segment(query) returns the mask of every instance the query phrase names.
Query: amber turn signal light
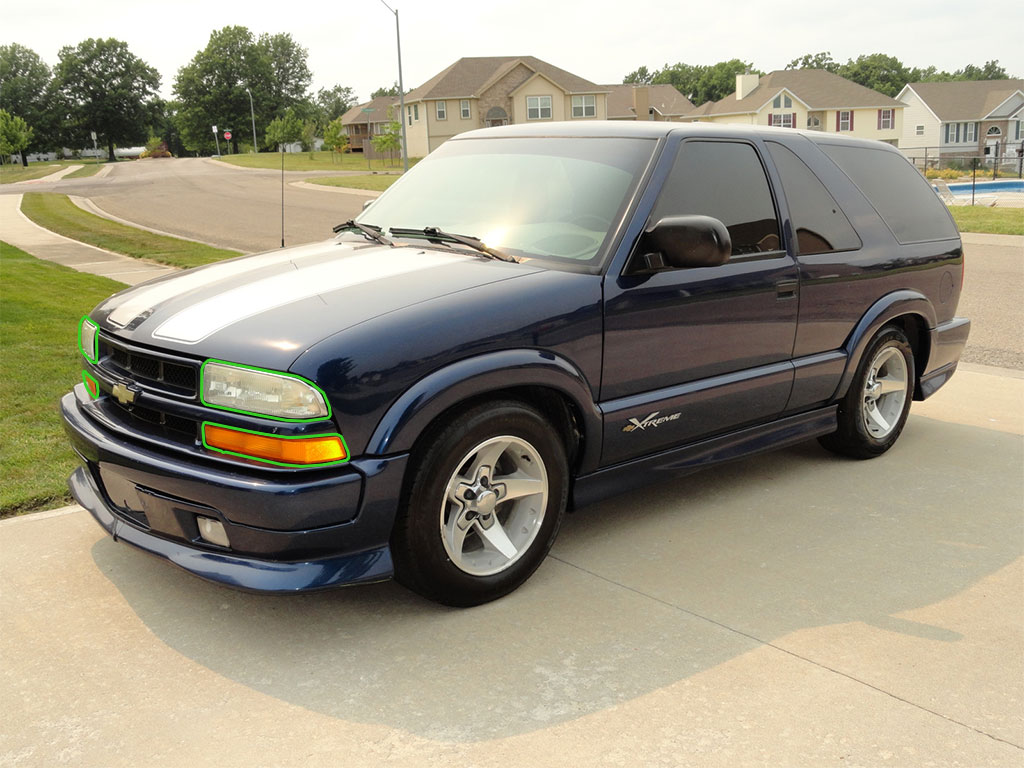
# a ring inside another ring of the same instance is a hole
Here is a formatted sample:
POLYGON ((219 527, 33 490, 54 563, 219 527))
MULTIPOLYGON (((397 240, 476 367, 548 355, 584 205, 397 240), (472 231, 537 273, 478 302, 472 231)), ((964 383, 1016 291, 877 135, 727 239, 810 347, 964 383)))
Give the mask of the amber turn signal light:
POLYGON ((243 458, 254 459, 284 466, 308 466, 343 462, 350 458, 343 437, 339 434, 286 437, 228 427, 207 422, 203 424, 203 443, 209 449, 243 458))

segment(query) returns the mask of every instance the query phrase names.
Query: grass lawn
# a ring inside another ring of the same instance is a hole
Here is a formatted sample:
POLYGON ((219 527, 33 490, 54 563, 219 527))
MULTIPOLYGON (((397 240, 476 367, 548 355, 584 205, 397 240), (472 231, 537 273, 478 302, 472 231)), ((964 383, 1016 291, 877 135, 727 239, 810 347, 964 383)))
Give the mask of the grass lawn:
POLYGON ((91 159, 79 161, 84 167, 70 173, 62 178, 67 179, 83 178, 95 175, 108 161, 104 160, 98 163, 91 159))
POLYGON ((78 320, 103 298, 124 288, 124 284, 37 259, 5 243, 0 243, 0 271, 3 283, 3 299, 0 303, 0 446, 0 517, 72 503, 65 480, 77 463, 64 435, 57 409, 58 399, 81 379, 81 366, 77 346, 78 320))
POLYGON ((979 206, 950 206, 950 211, 960 231, 965 232, 1024 235, 1024 208, 1006 208, 979 206))
POLYGON ((307 182, 321 185, 381 191, 385 190, 398 180, 401 176, 380 174, 376 175, 355 175, 335 177, 316 177, 307 179, 307 182))
POLYGON ((79 241, 136 258, 146 258, 160 263, 181 267, 191 267, 241 255, 238 251, 221 249, 190 241, 156 234, 108 220, 82 210, 72 203, 67 196, 44 193, 30 193, 23 196, 22 212, 42 227, 79 241))
MULTIPOLYGON (((385 170, 395 172, 403 170, 400 157, 390 160, 371 160, 369 165, 361 153, 332 153, 328 151, 311 153, 284 153, 285 171, 350 171, 385 170)), ((265 152, 257 154, 239 154, 218 158, 223 162, 243 167, 278 170, 281 168, 281 153, 273 152, 265 152)), ((418 158, 410 158, 410 166, 416 163, 418 158)))

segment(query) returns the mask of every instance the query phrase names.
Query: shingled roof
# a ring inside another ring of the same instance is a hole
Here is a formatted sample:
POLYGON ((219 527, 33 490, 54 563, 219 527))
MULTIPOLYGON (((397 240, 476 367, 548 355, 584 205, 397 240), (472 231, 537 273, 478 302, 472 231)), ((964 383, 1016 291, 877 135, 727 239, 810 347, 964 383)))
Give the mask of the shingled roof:
POLYGON ((606 92, 608 89, 577 76, 532 56, 507 56, 503 57, 463 57, 404 97, 407 102, 421 100, 477 98, 487 87, 520 63, 545 77, 570 94, 606 92))
POLYGON ((398 103, 398 96, 382 96, 365 103, 355 106, 342 115, 342 124, 347 125, 358 123, 377 123, 388 122, 388 110, 398 103), (364 113, 364 109, 371 110, 364 113))
MULTIPOLYGON (((670 84, 658 84, 639 87, 648 87, 649 105, 655 108, 662 116, 678 116, 687 115, 694 110, 694 105, 682 94, 670 84)), ((633 91, 635 86, 631 84, 611 84, 602 87, 610 91, 607 100, 607 113, 609 119, 635 117, 633 91)))
POLYGON ((837 75, 824 70, 803 69, 775 71, 760 77, 757 86, 742 99, 737 100, 735 92, 717 102, 704 104, 686 117, 720 115, 757 112, 784 89, 806 105, 809 110, 906 107, 903 103, 837 75))
POLYGON ((1024 93, 1024 80, 1018 79, 1004 80, 939 82, 922 82, 908 84, 904 90, 911 89, 920 97, 940 121, 979 120, 990 116, 997 119, 1009 117, 1014 110, 1002 110, 1006 113, 992 114, 1016 93, 1024 93))

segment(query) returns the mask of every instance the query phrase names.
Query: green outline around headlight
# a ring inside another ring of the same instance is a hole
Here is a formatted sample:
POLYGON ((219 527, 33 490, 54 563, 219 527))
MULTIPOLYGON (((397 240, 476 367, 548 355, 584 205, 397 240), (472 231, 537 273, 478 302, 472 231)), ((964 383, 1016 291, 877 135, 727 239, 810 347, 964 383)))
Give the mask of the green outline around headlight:
POLYGON ((79 322, 78 337, 78 347, 80 352, 87 361, 95 365, 98 364, 99 354, 98 350, 99 338, 99 326, 86 315, 83 315, 79 322), (95 328, 93 351, 92 357, 85 351, 82 340, 82 331, 86 321, 95 328))
POLYGON ((331 404, 325 392, 313 382, 300 375, 216 359, 207 359, 201 366, 198 392, 200 401, 204 406, 219 410, 292 423, 308 423, 332 419, 332 409, 331 404), (278 416, 252 411, 246 411, 206 402, 204 396, 204 380, 206 366, 211 363, 261 372, 296 379, 308 385, 320 393, 327 408, 327 415, 305 418, 293 418, 278 416))

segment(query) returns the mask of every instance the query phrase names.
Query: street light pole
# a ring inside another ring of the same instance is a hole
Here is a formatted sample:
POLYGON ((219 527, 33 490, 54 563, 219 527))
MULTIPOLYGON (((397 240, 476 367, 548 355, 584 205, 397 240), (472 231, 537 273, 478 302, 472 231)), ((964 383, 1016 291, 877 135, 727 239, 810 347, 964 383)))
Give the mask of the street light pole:
POLYGON ((406 120, 404 100, 404 86, 402 72, 400 38, 399 14, 397 9, 392 9, 384 0, 380 0, 385 7, 394 14, 396 21, 396 36, 398 63, 400 106, 400 118, 402 142, 402 148, 403 168, 406 173, 409 167, 406 131, 406 120))
POLYGON ((247 86, 245 89, 249 97, 252 123, 253 141, 254 139, 253 150, 254 153, 258 153, 258 145, 255 124, 253 102, 252 95, 250 90, 247 86))

